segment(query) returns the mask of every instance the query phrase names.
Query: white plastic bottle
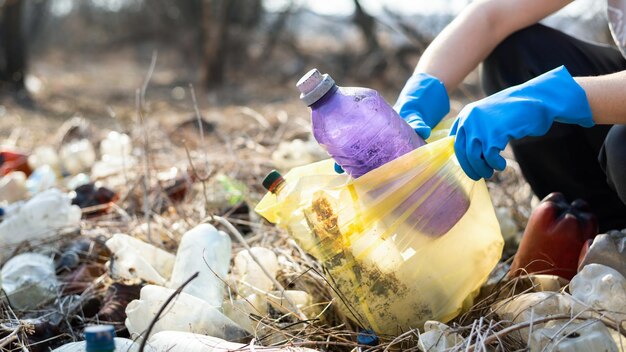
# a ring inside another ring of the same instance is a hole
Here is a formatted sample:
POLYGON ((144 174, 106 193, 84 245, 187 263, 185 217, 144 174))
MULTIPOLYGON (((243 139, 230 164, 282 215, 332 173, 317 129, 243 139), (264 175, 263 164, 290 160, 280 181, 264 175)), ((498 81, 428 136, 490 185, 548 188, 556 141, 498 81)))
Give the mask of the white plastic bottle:
POLYGON ((2 288, 5 292, 11 305, 14 309, 21 310, 33 309, 52 300, 57 297, 57 291, 58 283, 52 258, 36 253, 24 253, 16 256, 7 261, 1 270, 2 284, 2 288))
POLYGON ((287 351, 292 352, 315 352, 315 350, 299 347, 290 346, 282 347, 264 347, 231 342, 216 337, 190 333, 174 331, 163 331, 151 336, 148 341, 151 345, 159 351, 178 352, 216 352, 235 351, 250 352, 254 351, 273 352, 287 351))
POLYGON ((80 225, 81 211, 79 207, 71 204, 71 200, 67 194, 62 192, 57 189, 50 189, 37 195, 22 205, 16 213, 1 223, 0 224, 0 262, 6 260, 16 247, 24 241, 29 241, 32 245, 36 241, 48 239, 56 236, 59 231, 76 228, 80 225))
POLYGON ((85 139, 71 142, 62 146, 59 154, 63 170, 72 175, 75 175, 81 172, 90 170, 94 163, 96 158, 96 155, 93 146, 89 140, 85 139))
POLYGON ((107 240, 106 245, 113 254, 113 261, 106 264, 111 271, 112 277, 120 277, 126 279, 140 279, 160 285, 164 285, 170 277, 175 260, 174 255, 152 245, 131 236, 119 233, 114 235, 111 239, 107 240))
POLYGON ((275 279, 277 273, 279 269, 277 258, 273 251, 269 249, 261 247, 252 247, 250 250, 252 254, 246 249, 239 252, 235 258, 233 272, 233 276, 238 280, 238 292, 243 297, 247 297, 253 294, 259 294, 263 295, 271 291, 274 285, 272 278, 275 279), (268 277, 263 270, 252 257, 252 255, 258 259, 262 265, 272 277, 268 277))
POLYGON ((208 224, 200 224, 184 234, 179 245, 171 277, 167 287, 176 289, 180 286, 195 273, 200 272, 199 276, 186 286, 183 291, 206 302, 213 307, 221 307, 224 297, 225 280, 229 270, 231 254, 231 241, 229 236, 208 224))
MULTIPOLYGON (((231 341, 240 340, 249 334, 246 331, 224 315, 219 309, 212 306, 200 299, 183 292, 171 302, 153 328, 152 333, 169 330, 199 333, 218 337, 231 341)), ((148 285, 141 288, 140 299, 129 303, 126 309, 127 318, 125 324, 132 337, 142 336, 157 313, 166 300, 173 294, 175 290, 153 285, 148 285)))

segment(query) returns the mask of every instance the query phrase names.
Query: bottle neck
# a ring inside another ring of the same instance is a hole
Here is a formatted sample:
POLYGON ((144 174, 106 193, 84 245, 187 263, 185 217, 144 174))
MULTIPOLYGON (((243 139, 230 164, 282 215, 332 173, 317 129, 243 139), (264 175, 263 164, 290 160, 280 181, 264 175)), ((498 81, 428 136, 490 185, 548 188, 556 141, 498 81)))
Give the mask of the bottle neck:
POLYGON ((277 180, 267 189, 272 193, 278 196, 280 192, 284 189, 286 185, 286 181, 283 179, 281 178, 277 180))
POLYGON ((333 85, 331 89, 323 95, 323 96, 310 106, 311 109, 316 109, 322 105, 328 100, 329 100, 332 95, 337 91, 338 87, 337 85, 333 85))

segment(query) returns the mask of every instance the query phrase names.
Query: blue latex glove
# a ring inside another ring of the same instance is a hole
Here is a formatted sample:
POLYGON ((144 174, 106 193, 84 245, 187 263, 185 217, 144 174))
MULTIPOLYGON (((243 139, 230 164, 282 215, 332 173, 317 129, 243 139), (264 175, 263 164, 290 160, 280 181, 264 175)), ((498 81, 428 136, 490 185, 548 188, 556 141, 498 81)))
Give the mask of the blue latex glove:
POLYGON ((449 98, 444 85, 440 80, 426 73, 416 73, 409 78, 399 96, 394 108, 398 113, 423 139, 427 139, 430 135, 431 131, 450 110, 449 98))
MULTIPOLYGON (((450 110, 449 98, 445 87, 441 81, 431 75, 424 73, 416 73, 409 78, 401 92, 393 108, 415 131, 421 138, 426 139, 431 135, 431 129, 437 125, 450 110)), ((340 165, 335 164, 335 171, 340 174, 344 172, 340 165)))
POLYGON ((468 176, 475 180, 491 177, 494 170, 503 170, 506 166, 506 160, 499 154, 506 146, 510 139, 517 139, 528 136, 542 136, 549 130, 553 122, 576 124, 585 127, 593 127, 592 113, 585 92, 576 82, 565 68, 561 66, 524 83, 499 92, 476 102, 469 104, 462 110, 452 126, 450 135, 456 135, 454 146, 457 158, 461 166, 468 176))

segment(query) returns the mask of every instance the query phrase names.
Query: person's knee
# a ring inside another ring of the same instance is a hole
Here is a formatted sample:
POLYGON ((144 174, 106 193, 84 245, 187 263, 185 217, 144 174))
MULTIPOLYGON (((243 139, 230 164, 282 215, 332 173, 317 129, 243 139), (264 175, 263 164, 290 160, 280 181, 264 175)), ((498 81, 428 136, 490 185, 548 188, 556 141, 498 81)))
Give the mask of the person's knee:
POLYGON ((545 26, 536 24, 516 32, 510 35, 497 46, 483 62, 482 69, 482 82, 483 88, 486 94, 491 94, 514 85, 520 84, 531 78, 530 67, 531 63, 527 62, 529 57, 530 50, 546 30, 545 26))
POLYGON ((626 204, 626 125, 617 125, 612 127, 607 136, 599 155, 599 162, 607 177, 608 184, 615 190, 622 201, 626 204))

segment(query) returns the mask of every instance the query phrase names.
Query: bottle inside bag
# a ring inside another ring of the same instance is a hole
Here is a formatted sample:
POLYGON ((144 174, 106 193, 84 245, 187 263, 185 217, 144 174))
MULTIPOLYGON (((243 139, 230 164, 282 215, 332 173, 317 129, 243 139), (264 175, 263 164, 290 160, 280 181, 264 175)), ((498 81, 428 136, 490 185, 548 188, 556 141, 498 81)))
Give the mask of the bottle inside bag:
MULTIPOLYGON (((301 100, 311 108, 313 135, 318 142, 351 177, 359 178, 376 169, 427 144, 396 112, 379 93, 372 89, 355 87, 339 87, 328 74, 322 74, 316 69, 312 69, 301 78, 297 84, 301 100)), ((405 198, 399 200, 393 213, 405 219, 404 223, 413 231, 419 232, 431 237, 438 237, 449 231, 465 213, 469 206, 469 197, 451 177, 438 177, 437 172, 429 172, 430 177, 422 179, 419 175, 411 175, 410 178, 419 179, 421 185, 405 198)), ((395 192, 394 188, 404 186, 408 180, 400 178, 393 182, 371 191, 372 198, 395 192)))

